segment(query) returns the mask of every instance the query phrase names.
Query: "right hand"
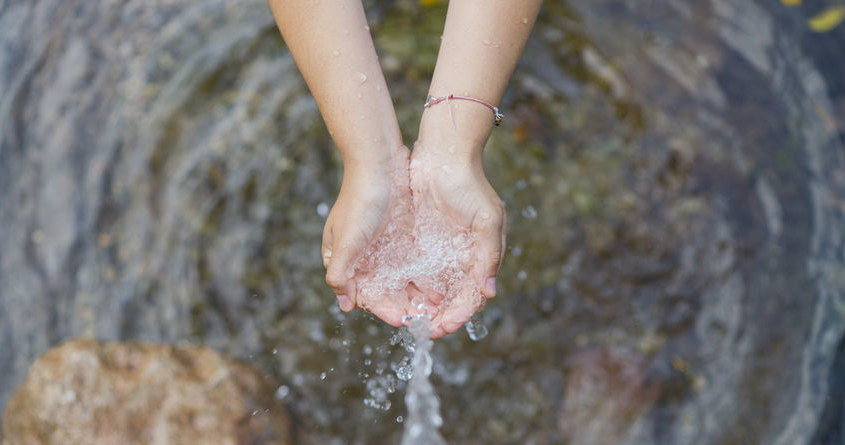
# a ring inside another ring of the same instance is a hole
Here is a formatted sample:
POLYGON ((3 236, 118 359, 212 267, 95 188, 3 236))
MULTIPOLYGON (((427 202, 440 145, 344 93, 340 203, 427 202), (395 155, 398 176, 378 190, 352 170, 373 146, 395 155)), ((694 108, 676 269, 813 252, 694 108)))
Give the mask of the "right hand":
MULTIPOLYGON (((341 311, 348 312, 357 307, 355 273, 355 264, 362 253, 386 226, 390 218, 402 218, 406 215, 398 215, 393 211, 401 200, 409 200, 408 163, 410 152, 407 147, 402 146, 391 150, 386 162, 374 162, 364 165, 345 165, 340 193, 330 212, 324 227, 321 250, 323 263, 327 270, 326 281, 336 294, 341 311)), ((401 315, 395 316, 390 308, 384 308, 380 314, 377 307, 373 313, 393 325, 401 324, 401 315)))

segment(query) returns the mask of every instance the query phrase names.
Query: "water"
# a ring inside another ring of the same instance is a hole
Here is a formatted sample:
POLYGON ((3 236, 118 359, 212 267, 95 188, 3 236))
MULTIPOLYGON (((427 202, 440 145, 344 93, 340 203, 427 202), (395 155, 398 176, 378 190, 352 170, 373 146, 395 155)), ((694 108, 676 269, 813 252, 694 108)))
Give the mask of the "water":
POLYGON ((443 422, 440 412, 440 402, 430 381, 433 366, 431 352, 433 341, 429 338, 431 333, 430 322, 426 316, 419 316, 411 319, 407 326, 413 338, 413 346, 412 373, 405 397, 405 401, 408 413, 404 425, 401 445, 446 445, 445 441, 438 431, 443 422))
MULTIPOLYGON (((805 23, 821 6, 808 2, 795 9, 774 1, 548 1, 501 107, 509 117, 485 149, 485 170, 507 205, 510 249, 500 272, 498 296, 487 303, 483 318, 489 335, 477 343, 462 331, 435 342, 431 380, 440 398, 443 437, 451 444, 763 444, 841 445, 845 304, 845 186, 843 30, 815 34, 805 23)), ((2 405, 35 356, 72 335, 93 335, 106 340, 147 340, 202 344, 251 362, 276 377, 296 422, 299 444, 400 444, 406 420, 405 385, 398 379, 387 410, 365 407, 368 377, 395 373, 389 366, 408 354, 400 344, 385 344, 395 330, 362 313, 342 314, 324 281, 319 248, 324 214, 340 187, 341 164, 310 97, 273 24, 266 2, 210 0, 205 2, 40 0, 23 2, 0 1, 0 393, 2 405)), ((378 2, 367 9, 407 143, 413 141, 442 29, 443 5, 428 9, 417 2, 378 2)))
POLYGON ((467 333, 470 339, 474 341, 480 341, 485 338, 488 334, 488 329, 480 320, 474 319, 467 322, 465 326, 467 333))

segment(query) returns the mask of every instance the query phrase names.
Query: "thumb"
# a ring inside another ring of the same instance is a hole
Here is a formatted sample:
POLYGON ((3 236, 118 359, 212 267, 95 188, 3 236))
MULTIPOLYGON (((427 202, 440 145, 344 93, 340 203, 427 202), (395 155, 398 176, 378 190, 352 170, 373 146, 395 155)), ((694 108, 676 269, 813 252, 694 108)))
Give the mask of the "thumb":
POLYGON ((494 215, 481 212, 479 217, 476 218, 473 225, 473 231, 477 234, 480 247, 480 261, 478 266, 481 271, 477 278, 482 294, 487 298, 493 298, 496 294, 496 289, 495 280, 503 255, 504 236, 505 224, 502 209, 494 215))
POLYGON ((337 296, 340 308, 346 313, 356 308, 356 287, 355 282, 352 278, 353 272, 354 249, 349 248, 340 242, 333 226, 328 224, 324 230, 322 249, 323 263, 327 270, 326 281, 337 296))

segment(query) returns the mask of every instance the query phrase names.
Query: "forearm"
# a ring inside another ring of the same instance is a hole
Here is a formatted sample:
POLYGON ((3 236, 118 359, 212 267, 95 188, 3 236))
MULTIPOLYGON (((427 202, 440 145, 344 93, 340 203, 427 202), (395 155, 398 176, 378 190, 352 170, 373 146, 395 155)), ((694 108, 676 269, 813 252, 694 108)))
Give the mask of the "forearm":
POLYGON ((315 99, 329 131, 340 150, 346 167, 379 164, 388 161, 391 151, 402 145, 401 136, 390 96, 377 57, 360 0, 268 0, 283 37, 315 99))
MULTIPOLYGON (((542 0, 455 0, 450 2, 441 45, 429 94, 436 97, 452 94, 477 98, 497 107, 523 50, 541 5, 542 0)), ((493 115, 491 110, 479 104, 454 99, 451 103, 443 102, 426 109, 420 128, 421 143, 448 143, 459 140, 458 149, 471 150, 466 154, 479 158, 493 125, 493 115), (427 141, 422 139, 437 139, 437 141, 427 141)))

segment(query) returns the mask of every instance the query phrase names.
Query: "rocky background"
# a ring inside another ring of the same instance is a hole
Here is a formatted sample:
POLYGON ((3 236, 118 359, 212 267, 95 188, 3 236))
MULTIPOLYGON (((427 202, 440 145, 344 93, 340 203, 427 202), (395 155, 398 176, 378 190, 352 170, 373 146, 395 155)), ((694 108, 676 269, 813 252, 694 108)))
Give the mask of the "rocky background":
POLYGON ((138 343, 100 343, 90 340, 76 340, 67 342, 47 352, 32 365, 25 382, 8 402, 3 419, 3 444, 81 445, 142 444, 156 445, 241 444, 289 445, 291 441, 291 425, 284 406, 275 397, 276 383, 243 363, 224 360, 211 349, 138 343))
MULTIPOLYGON (((442 400, 445 436, 450 444, 841 444, 845 433, 845 75, 845 31, 814 32, 806 23, 822 6, 811 2, 796 8, 770 1, 547 1, 520 67, 502 104, 508 123, 495 131, 484 157, 488 175, 507 205, 511 231, 498 296, 481 316, 491 334, 475 343, 462 332, 436 342, 434 382, 442 400)), ((36 357, 63 341, 77 337, 204 346, 247 362, 279 381, 264 391, 288 406, 301 445, 399 443, 404 383, 393 374, 403 352, 389 340, 394 330, 363 313, 340 314, 324 281, 319 256, 320 229, 340 184, 341 165, 316 109, 262 1, 79 0, 0 1, 0 408, 4 407, 36 357)), ((368 15, 407 141, 412 143, 435 58, 446 5, 436 0, 367 2, 368 15)))

